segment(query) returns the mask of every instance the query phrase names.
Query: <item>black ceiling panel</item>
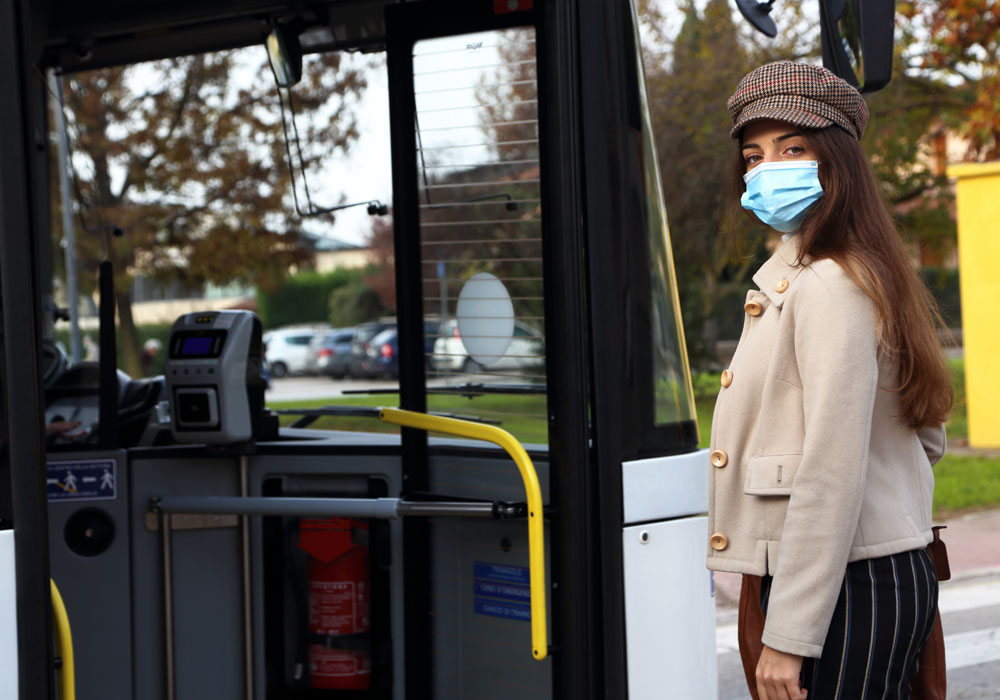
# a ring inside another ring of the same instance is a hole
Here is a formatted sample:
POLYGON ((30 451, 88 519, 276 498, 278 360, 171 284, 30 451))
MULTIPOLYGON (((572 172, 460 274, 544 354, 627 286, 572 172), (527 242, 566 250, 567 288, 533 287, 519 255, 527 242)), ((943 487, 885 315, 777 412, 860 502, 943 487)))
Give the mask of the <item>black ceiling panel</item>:
POLYGON ((100 0, 82 3, 77 0, 51 0, 46 10, 32 8, 35 20, 46 25, 35 36, 44 36, 44 49, 39 62, 44 67, 57 67, 66 72, 239 47, 261 42, 271 23, 294 21, 311 30, 303 37, 303 48, 308 52, 337 49, 368 49, 380 47, 384 40, 383 7, 400 0, 329 0, 309 3, 266 0, 100 0))

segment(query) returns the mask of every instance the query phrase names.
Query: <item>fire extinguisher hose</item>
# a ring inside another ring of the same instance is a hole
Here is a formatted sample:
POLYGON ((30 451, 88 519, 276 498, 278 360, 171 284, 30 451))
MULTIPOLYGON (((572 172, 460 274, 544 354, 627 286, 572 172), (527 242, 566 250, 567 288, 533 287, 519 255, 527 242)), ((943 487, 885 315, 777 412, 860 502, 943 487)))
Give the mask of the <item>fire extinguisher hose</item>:
POLYGON ((54 581, 50 579, 50 591, 56 630, 57 653, 61 659, 61 666, 59 680, 59 700, 75 700, 75 675, 72 636, 69 619, 64 602, 54 581))
POLYGON ((393 408, 381 408, 378 415, 381 421, 415 429, 446 434, 493 443, 504 449, 515 462, 524 484, 528 509, 528 529, 532 655, 537 660, 546 659, 548 651, 544 530, 542 497, 538 477, 532 462, 524 448, 509 432, 494 426, 393 408))

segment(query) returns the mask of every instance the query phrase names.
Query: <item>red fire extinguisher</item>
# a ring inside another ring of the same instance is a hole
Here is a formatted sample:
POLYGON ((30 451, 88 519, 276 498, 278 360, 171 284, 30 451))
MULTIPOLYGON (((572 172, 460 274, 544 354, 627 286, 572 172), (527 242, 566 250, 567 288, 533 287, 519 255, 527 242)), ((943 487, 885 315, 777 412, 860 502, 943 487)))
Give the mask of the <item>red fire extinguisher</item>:
POLYGON ((310 687, 329 689, 368 689, 371 677, 369 559, 367 524, 346 518, 301 519, 299 547, 308 553, 309 647, 310 687))

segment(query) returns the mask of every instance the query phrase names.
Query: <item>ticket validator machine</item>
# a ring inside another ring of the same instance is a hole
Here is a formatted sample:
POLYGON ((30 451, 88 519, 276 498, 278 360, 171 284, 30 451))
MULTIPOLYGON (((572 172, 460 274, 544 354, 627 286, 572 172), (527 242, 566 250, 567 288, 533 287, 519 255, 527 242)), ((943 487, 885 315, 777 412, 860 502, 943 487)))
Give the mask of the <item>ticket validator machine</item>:
POLYGON ((210 311, 185 314, 174 323, 169 337, 165 373, 168 395, 171 408, 171 434, 176 441, 185 443, 228 444, 277 437, 277 422, 264 413, 264 381, 261 374, 262 364, 261 323, 255 315, 246 311, 210 311))

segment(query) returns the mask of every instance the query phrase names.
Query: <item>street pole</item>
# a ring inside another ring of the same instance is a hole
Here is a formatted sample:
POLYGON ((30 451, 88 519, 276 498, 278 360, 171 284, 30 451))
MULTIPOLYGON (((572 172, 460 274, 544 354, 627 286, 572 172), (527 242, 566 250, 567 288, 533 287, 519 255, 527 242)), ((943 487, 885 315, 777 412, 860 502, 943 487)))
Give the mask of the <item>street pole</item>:
POLYGON ((444 262, 439 262, 437 266, 437 270, 440 286, 440 322, 442 330, 444 325, 447 320, 448 316, 447 289, 446 269, 444 262))
POLYGON ((58 167, 61 194, 63 229, 64 235, 62 243, 64 251, 67 301, 70 317, 70 349, 71 359, 74 364, 83 360, 78 311, 79 304, 75 249, 75 233, 73 225, 72 208, 68 173, 69 157, 63 101, 63 79, 52 71, 49 75, 49 87, 57 98, 52 104, 55 125, 57 133, 59 162, 58 167))

